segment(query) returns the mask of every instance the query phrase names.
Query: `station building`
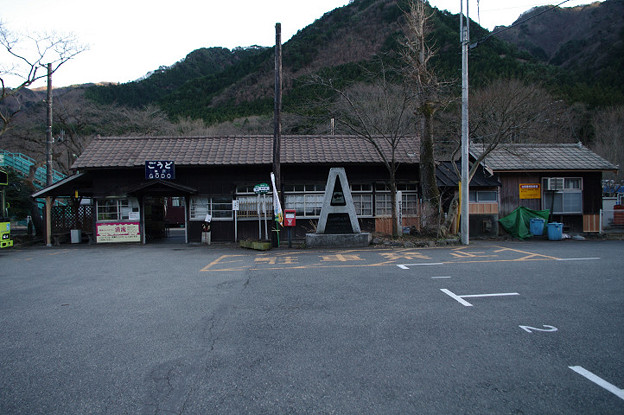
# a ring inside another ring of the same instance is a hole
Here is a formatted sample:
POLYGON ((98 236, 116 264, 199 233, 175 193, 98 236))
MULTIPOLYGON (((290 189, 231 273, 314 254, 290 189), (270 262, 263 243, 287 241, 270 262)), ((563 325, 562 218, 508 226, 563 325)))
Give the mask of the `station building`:
MULTIPOLYGON (((260 196, 253 190, 270 183, 273 158, 273 135, 253 136, 179 137, 111 137, 94 139, 72 166, 72 175, 34 194, 36 198, 50 197, 64 201, 52 209, 52 234, 63 235, 77 229, 97 243, 133 242, 150 243, 177 235, 180 242, 202 242, 208 215, 211 241, 232 241, 248 239, 271 239, 273 211, 271 195, 260 196)), ((392 233, 389 163, 395 160, 397 189, 401 192, 402 228, 420 229, 419 138, 405 136, 394 148, 382 137, 376 137, 372 142, 358 136, 306 135, 302 136, 282 136, 280 154, 282 208, 296 210, 295 239, 304 239, 306 233, 314 232, 320 215, 329 170, 333 167, 345 168, 362 232, 392 233)), ((569 232, 596 232, 600 231, 601 178, 604 171, 617 171, 617 167, 579 144, 508 144, 499 146, 485 157, 470 184, 470 235, 499 235, 498 220, 520 206, 536 209, 551 209, 554 220, 560 220, 569 232)), ((443 198, 458 191, 457 175, 450 162, 439 162, 436 174, 443 198)), ((471 160, 476 160, 483 150, 474 142, 471 146, 471 160)))
MULTIPOLYGON (((148 243, 168 237, 173 229, 183 229, 183 242, 201 242, 207 214, 210 218, 211 241, 232 241, 246 239, 266 239, 265 216, 270 233, 273 212, 271 195, 257 195, 253 189, 259 184, 270 183, 273 158, 273 136, 182 137, 111 137, 94 139, 72 166, 72 175, 33 195, 39 198, 48 196, 67 201, 53 209, 52 230, 56 234, 78 229, 98 243, 117 242, 135 242, 148 243)), ((414 137, 404 137, 394 149, 380 137, 373 143, 357 136, 281 136, 281 194, 285 209, 296 209, 297 221, 294 238, 305 238, 305 233, 313 232, 320 213, 328 174, 331 167, 345 167, 362 231, 391 233, 391 200, 387 162, 396 161, 398 190, 402 193, 403 227, 418 226, 419 176, 419 140, 414 137)))

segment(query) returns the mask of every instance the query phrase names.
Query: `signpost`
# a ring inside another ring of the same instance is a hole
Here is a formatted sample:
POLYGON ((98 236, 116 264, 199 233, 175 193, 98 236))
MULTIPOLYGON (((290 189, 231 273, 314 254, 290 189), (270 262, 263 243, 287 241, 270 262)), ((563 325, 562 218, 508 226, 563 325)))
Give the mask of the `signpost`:
POLYGON ((239 201, 234 199, 233 201, 232 199, 232 208, 234 215, 235 235, 235 243, 238 239, 237 220, 237 214, 240 209, 240 206, 239 201))
POLYGON ((257 209, 259 221, 259 240, 263 239, 262 238, 262 219, 260 207, 262 203, 262 207, 262 211, 264 215, 265 221, 265 235, 268 240, 268 227, 267 223, 266 214, 265 195, 270 192, 271 188, 267 183, 261 183, 256 185, 255 185, 253 189, 255 194, 257 195, 257 209), (262 202, 261 201, 261 195, 262 197, 262 202))
POLYGON ((271 190, 270 186, 266 183, 261 183, 256 185, 255 185, 253 189, 254 193, 258 195, 262 194, 266 194, 270 192, 271 190))

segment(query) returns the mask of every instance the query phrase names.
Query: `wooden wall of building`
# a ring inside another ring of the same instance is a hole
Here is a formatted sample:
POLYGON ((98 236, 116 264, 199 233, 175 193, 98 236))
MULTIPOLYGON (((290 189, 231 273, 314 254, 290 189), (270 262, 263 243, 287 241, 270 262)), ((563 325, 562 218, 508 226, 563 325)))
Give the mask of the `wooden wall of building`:
POLYGON ((541 199, 519 199, 519 184, 540 183, 541 176, 538 174, 515 173, 511 174, 506 173, 502 173, 498 175, 501 182, 500 195, 499 216, 504 217, 520 206, 522 206, 536 210, 541 210, 541 199))

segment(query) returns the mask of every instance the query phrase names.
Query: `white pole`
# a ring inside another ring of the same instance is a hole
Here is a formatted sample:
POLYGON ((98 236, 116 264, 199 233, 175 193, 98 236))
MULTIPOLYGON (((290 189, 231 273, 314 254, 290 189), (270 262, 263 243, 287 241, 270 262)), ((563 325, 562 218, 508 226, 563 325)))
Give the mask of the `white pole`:
POLYGON ((263 199, 262 203, 263 209, 264 218, 265 222, 265 235, 267 240, 271 239, 268 236, 268 224, 266 212, 266 196, 267 195, 263 194, 262 199, 263 199))
POLYGON ((239 241, 238 240, 237 222, 237 210, 234 210, 234 216, 235 238, 235 242, 239 241))
POLYGON ((262 240, 262 222, 260 202, 260 193, 258 193, 257 196, 257 211, 259 222, 259 240, 262 240))
POLYGON ((602 226, 603 222, 603 209, 600 209, 599 222, 599 234, 602 234, 603 232, 603 224, 602 226))

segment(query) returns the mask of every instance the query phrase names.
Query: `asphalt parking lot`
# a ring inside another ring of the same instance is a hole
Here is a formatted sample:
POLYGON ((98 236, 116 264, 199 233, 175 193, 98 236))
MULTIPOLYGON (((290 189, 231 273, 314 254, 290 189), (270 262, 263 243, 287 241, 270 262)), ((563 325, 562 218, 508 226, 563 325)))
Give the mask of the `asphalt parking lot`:
POLYGON ((106 245, 16 249, 0 252, 0 414, 103 414, 298 413, 531 414, 624 413, 624 241, 568 241, 474 242, 469 246, 425 248, 248 251, 231 246, 146 245, 106 245))

